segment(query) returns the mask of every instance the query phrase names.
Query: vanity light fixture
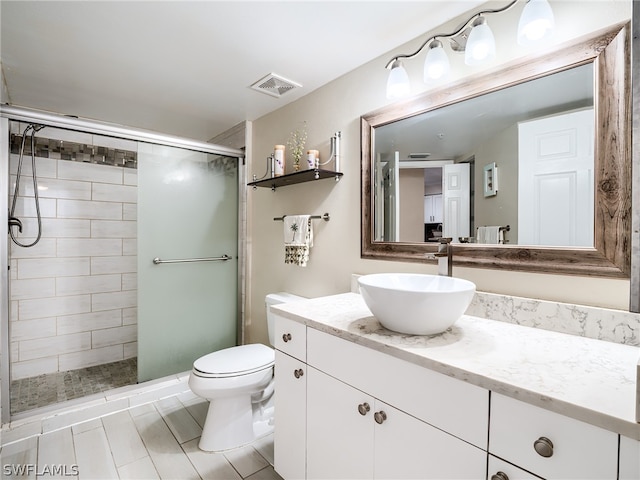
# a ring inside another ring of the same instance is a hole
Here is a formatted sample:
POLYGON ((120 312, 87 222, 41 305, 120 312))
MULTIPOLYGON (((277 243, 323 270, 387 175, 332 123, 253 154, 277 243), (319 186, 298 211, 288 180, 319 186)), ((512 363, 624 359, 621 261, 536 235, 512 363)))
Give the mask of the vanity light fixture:
POLYGON ((395 59, 390 68, 390 73, 387 82, 387 98, 392 99, 398 99, 409 95, 410 91, 410 84, 408 75, 402 63, 399 59, 395 59))
POLYGON ((465 49, 465 63, 470 66, 477 65, 493 60, 496 54, 495 40, 493 34, 486 21, 485 17, 479 16, 473 21, 472 28, 469 35, 465 49))
POLYGON ((530 0, 525 6, 520 18, 518 28, 518 43, 521 45, 528 45, 537 41, 544 37, 547 33, 553 29, 555 25, 554 16, 550 6, 547 0, 530 0))
MULTIPOLYGON (((476 13, 466 21, 455 32, 439 34, 429 37, 413 54, 400 54, 389 61, 385 67, 390 71, 387 83, 387 99, 397 99, 410 95, 410 84, 408 75, 400 59, 411 58, 417 55, 427 46, 429 46, 424 65, 424 82, 429 83, 445 79, 449 73, 450 67, 449 60, 442 43, 439 39, 449 38, 452 51, 465 52, 465 63, 470 66, 482 64, 495 58, 495 39, 487 22, 486 15, 504 12, 512 8, 520 0, 513 0, 501 9, 485 10, 476 13)), ((554 27, 554 19, 552 10, 547 0, 526 0, 526 4, 520 17, 517 36, 519 45, 528 45, 540 40, 554 27)))
POLYGON ((424 68, 424 81, 427 83, 432 80, 438 80, 446 78, 450 71, 450 63, 441 41, 434 39, 430 44, 425 61, 424 68))

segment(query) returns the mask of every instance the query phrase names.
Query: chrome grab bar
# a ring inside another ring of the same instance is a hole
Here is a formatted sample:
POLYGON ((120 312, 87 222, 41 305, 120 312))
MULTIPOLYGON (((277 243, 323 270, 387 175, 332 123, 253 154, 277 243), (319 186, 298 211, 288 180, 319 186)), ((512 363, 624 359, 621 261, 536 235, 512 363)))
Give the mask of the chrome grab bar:
POLYGON ((226 261, 234 258, 225 254, 219 257, 198 258, 184 259, 179 259, 163 260, 158 257, 153 259, 153 263, 157 265, 159 264, 178 263, 206 262, 215 261, 226 261))

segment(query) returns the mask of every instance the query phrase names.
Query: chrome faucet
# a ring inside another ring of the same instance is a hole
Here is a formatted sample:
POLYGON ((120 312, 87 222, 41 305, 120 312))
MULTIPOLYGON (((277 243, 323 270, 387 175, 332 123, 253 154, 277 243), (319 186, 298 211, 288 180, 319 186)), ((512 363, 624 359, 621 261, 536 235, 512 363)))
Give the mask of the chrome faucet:
POLYGON ((451 277, 453 264, 452 255, 452 249, 451 245, 452 239, 451 237, 443 237, 439 240, 439 244, 437 253, 431 254, 427 254, 426 258, 431 259, 438 259, 438 275, 451 277))

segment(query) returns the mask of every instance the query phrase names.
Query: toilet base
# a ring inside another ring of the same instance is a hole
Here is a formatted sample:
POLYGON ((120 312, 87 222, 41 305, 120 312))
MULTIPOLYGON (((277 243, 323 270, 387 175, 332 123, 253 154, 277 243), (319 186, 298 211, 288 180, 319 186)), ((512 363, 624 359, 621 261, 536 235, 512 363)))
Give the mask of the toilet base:
POLYGON ((216 399, 210 402, 199 445, 200 450, 211 452, 227 450, 245 445, 252 442, 255 438, 253 427, 253 416, 250 395, 240 398, 236 397, 216 399))
POLYGON ((266 401, 252 404, 250 395, 240 399, 236 397, 215 399, 209 402, 209 406, 201 437, 198 445, 201 450, 208 452, 218 452, 237 448, 251 443, 257 439, 273 433, 274 426, 273 421, 274 406, 272 397, 266 401))

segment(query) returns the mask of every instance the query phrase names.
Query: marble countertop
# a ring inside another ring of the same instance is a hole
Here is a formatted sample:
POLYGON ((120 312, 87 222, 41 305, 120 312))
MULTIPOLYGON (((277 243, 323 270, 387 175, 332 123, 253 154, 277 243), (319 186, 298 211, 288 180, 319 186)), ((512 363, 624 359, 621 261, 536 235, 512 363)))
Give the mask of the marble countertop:
POLYGON ((359 293, 341 294, 272 306, 273 310, 282 316, 305 324, 310 327, 380 351, 470 383, 603 428, 640 441, 640 424, 635 421, 638 396, 637 388, 640 348, 465 315, 443 334, 432 336, 416 336, 399 334, 383 328, 369 310, 359 293))

